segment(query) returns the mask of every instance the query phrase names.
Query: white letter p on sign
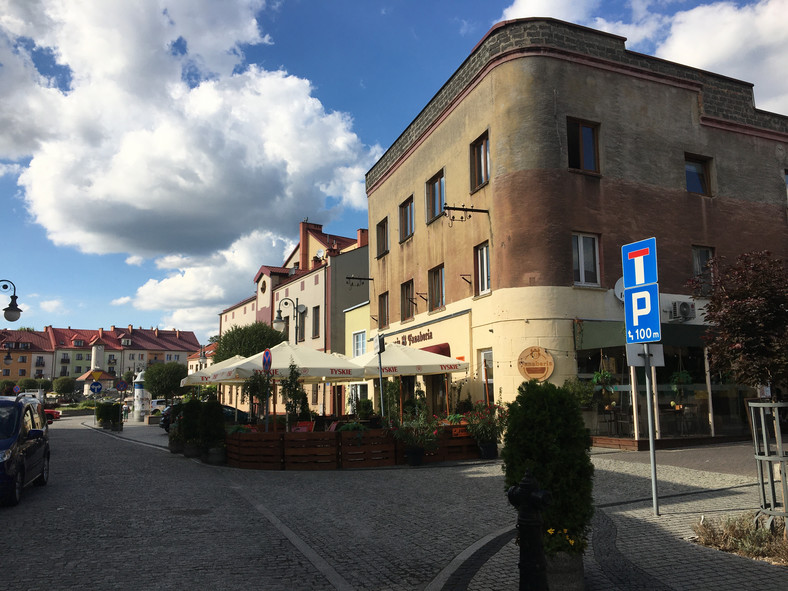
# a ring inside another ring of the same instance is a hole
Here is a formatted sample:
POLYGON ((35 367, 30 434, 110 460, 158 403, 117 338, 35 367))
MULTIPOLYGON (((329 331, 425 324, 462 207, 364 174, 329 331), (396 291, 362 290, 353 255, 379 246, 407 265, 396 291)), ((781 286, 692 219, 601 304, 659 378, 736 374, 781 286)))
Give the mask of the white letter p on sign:
POLYGON ((632 293, 632 309, 633 325, 638 326, 640 317, 649 315, 651 311, 650 293, 647 291, 632 293))

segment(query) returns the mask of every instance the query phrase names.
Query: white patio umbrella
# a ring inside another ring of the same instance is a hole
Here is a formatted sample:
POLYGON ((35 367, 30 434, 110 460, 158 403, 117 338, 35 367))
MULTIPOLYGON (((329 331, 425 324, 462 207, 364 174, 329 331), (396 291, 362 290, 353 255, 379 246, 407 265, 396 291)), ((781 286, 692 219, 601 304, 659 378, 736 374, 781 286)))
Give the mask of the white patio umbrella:
MULTIPOLYGON (((315 382, 320 381, 333 382, 353 380, 359 380, 364 378, 364 369, 355 363, 340 355, 326 353, 304 346, 293 345, 286 341, 270 348, 272 360, 270 373, 275 380, 288 378, 291 363, 298 367, 302 379, 306 382, 315 382)), ((214 371, 210 377, 210 381, 216 383, 241 382, 255 373, 263 371, 262 363, 263 351, 250 357, 243 359, 235 364, 214 371)))
POLYGON ((245 358, 240 355, 235 355, 235 356, 213 364, 207 367, 192 373, 183 378, 180 383, 181 387, 204 384, 208 384, 212 373, 217 370, 237 363, 245 358))
MULTIPOLYGON (((363 367, 367 378, 409 375, 426 375, 445 374, 463 371, 467 371, 470 363, 450 357, 394 343, 385 344, 385 349, 379 359, 377 353, 369 352, 351 359, 363 367)), ((447 376, 446 391, 446 400, 447 414, 449 405, 448 396, 448 378, 447 376)), ((402 413, 402 400, 400 400, 400 416, 402 413)))
MULTIPOLYGON (((381 356, 382 376, 416 375, 431 375, 467 371, 470 363, 450 357, 394 343, 387 343, 381 356)), ((368 352, 352 359, 353 362, 359 364, 364 368, 366 377, 371 378, 378 377, 380 373, 377 353, 368 352)))

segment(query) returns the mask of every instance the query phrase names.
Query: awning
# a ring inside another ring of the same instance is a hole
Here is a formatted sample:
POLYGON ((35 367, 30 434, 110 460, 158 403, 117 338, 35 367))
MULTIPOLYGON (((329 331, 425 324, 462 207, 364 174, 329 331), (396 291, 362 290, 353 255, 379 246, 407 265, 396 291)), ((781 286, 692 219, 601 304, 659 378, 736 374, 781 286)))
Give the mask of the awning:
MULTIPOLYGON (((576 350, 583 350, 616 347, 622 347, 626 345, 625 325, 623 321, 580 320, 575 322, 574 328, 575 344, 576 350)), ((704 347, 705 343, 702 338, 707 329, 707 325, 662 323, 661 328, 663 337, 659 343, 664 345, 682 347, 704 347)))
POLYGON ((420 348, 420 350, 434 353, 448 357, 451 357, 450 347, 449 343, 442 343, 440 344, 432 345, 420 348))

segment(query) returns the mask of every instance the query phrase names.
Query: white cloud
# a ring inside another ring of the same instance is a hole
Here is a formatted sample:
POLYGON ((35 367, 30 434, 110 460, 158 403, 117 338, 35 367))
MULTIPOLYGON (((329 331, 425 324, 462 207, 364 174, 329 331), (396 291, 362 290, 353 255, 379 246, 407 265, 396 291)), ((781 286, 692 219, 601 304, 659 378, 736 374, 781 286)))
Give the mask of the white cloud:
POLYGON ((39 307, 44 311, 50 314, 63 314, 67 312, 63 302, 57 298, 52 300, 43 300, 39 303, 39 307))
POLYGON ((570 22, 579 23, 585 22, 599 6, 600 0, 516 0, 504 10, 500 20, 509 20, 518 18, 539 17, 550 17, 570 22))
POLYGON ((126 296, 114 299, 111 301, 111 305, 115 306, 119 306, 124 305, 131 303, 132 299, 130 296, 126 296))
POLYGON ((272 44, 275 40, 260 30, 255 16, 267 6, 264 0, 241 0, 220 3, 213 0, 85 0, 75 3, 52 0, 0 0, 0 102, 0 159, 8 160, 0 174, 17 172, 27 210, 55 244, 97 254, 124 253, 128 265, 140 266, 149 258, 170 275, 141 285, 131 300, 138 309, 198 310, 239 300, 251 292, 251 278, 261 263, 282 261, 283 236, 293 234, 306 211, 328 224, 345 208, 365 210, 364 175, 382 150, 362 145, 347 114, 327 111, 314 96, 311 82, 284 72, 244 66, 243 46, 272 44), (36 71, 31 54, 18 44, 20 35, 31 39, 38 49, 49 49, 61 67, 70 71, 70 88, 59 88, 36 71))

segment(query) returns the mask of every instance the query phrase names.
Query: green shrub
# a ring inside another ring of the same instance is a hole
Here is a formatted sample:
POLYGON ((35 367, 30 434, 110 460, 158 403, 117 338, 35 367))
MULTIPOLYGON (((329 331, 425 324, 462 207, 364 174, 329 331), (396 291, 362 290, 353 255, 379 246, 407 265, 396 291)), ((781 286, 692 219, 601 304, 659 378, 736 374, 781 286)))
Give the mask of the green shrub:
POLYGON ((187 443, 196 443, 200 441, 200 419, 202 403, 197 398, 192 398, 182 405, 182 415, 180 429, 183 439, 187 443))
POLYGON ((103 421, 118 422, 121 420, 121 407, 120 403, 106 402, 100 402, 96 404, 96 418, 99 422, 103 421))
POLYGON ((202 403, 200 416, 199 420, 200 432, 199 438, 206 447, 214 447, 224 444, 225 438, 224 413, 223 414, 222 406, 215 397, 210 397, 206 402, 202 403))
POLYGON ((551 494, 551 503, 542 513, 545 529, 543 541, 546 553, 550 554, 560 551, 579 553, 585 551, 590 523, 593 513, 593 467, 588 453, 591 441, 574 395, 566 389, 533 380, 520 385, 516 399, 509 407, 509 415, 502 454, 506 488, 519 484, 527 469, 536 480, 539 486, 551 494))
POLYGON ((372 415, 373 411, 373 403, 371 399, 360 399, 357 403, 357 412, 359 420, 367 420, 372 415))

